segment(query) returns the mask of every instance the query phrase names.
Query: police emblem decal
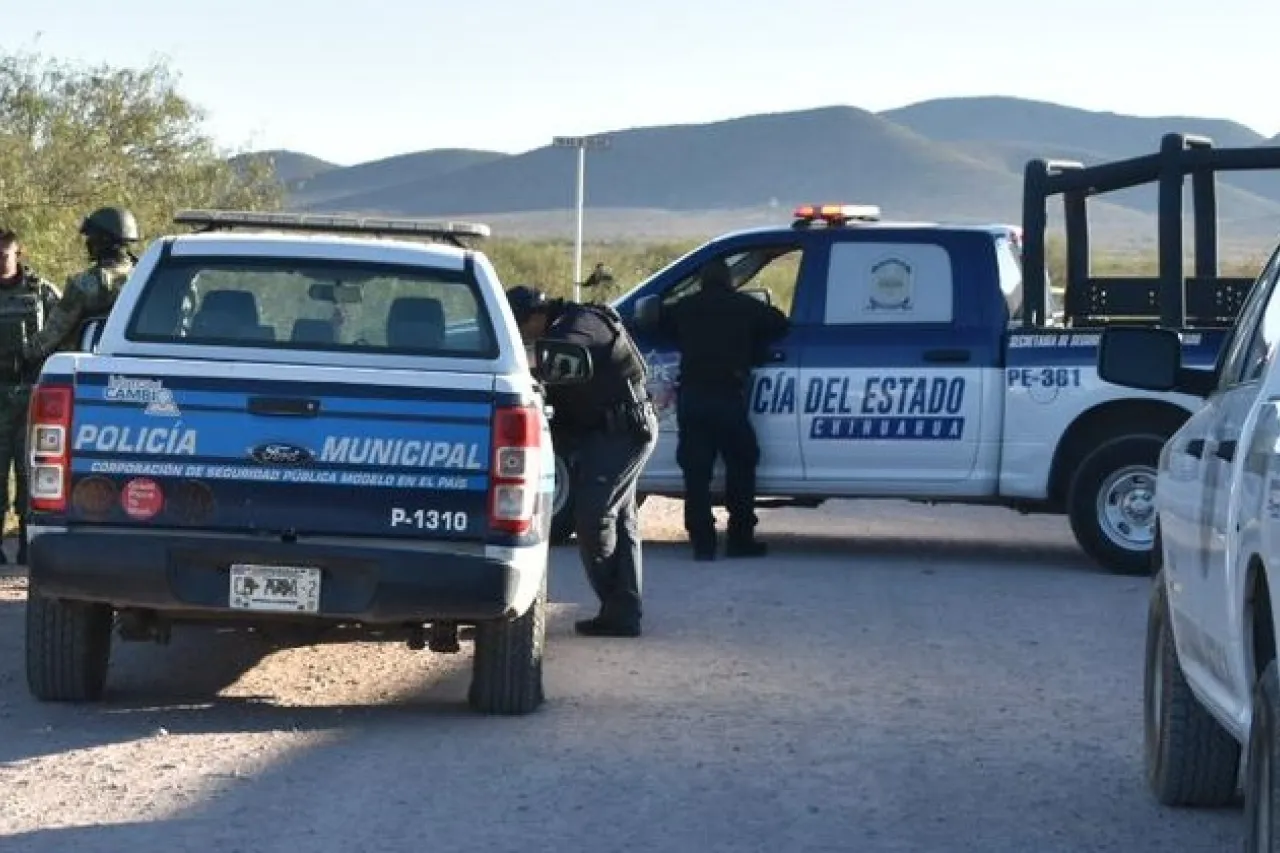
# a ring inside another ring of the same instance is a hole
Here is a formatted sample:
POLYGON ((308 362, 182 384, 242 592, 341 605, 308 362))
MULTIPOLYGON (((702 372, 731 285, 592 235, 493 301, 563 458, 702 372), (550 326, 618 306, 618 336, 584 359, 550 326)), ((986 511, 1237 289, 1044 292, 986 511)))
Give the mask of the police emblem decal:
POLYGON ((912 309, 913 270, 910 264, 898 258, 887 258, 872 265, 870 269, 870 292, 867 304, 867 310, 908 310, 912 309))
POLYGON ((181 413, 172 391, 159 379, 124 376, 112 374, 108 378, 108 382, 103 392, 103 399, 114 402, 141 404, 146 415, 168 417, 179 417, 181 413))

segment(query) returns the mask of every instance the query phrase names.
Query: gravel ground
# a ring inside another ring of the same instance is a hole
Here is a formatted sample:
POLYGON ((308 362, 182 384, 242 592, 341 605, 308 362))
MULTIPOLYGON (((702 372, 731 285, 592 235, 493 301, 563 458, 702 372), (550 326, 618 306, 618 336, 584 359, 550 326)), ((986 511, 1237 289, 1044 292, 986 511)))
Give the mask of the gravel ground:
POLYGON ((470 645, 452 657, 368 644, 267 650, 239 635, 191 630, 176 633, 172 647, 119 646, 108 701, 97 707, 40 706, 28 699, 22 675, 22 577, 0 568, 0 846, 7 853, 64 851, 401 851, 417 846, 495 851, 984 851, 1181 851, 1234 850, 1243 827, 1240 811, 1182 812, 1159 809, 1144 788, 1141 765, 1140 682, 1147 581, 1105 576, 1078 554, 1061 519, 1023 518, 1002 510, 915 507, 897 503, 836 503, 817 510, 761 513, 774 551, 768 560, 694 564, 677 543, 678 504, 656 500, 645 505, 647 635, 639 641, 577 639, 571 621, 590 611, 591 596, 572 549, 555 550, 545 709, 525 719, 484 719, 465 712, 470 645))

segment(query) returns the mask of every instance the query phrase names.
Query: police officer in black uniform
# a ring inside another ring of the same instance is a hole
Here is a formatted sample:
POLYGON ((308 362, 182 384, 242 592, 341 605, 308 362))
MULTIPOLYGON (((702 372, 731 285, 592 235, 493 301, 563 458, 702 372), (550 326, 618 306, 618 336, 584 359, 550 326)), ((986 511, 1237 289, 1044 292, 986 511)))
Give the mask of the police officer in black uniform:
POLYGON ((526 344, 545 337, 586 347, 591 353, 594 377, 584 384, 548 387, 548 401, 552 404, 559 440, 572 442, 576 458, 571 477, 575 504, 575 527, 584 568, 601 605, 597 616, 575 623, 577 633, 588 636, 637 637, 641 632, 642 604, 642 559, 635 483, 656 444, 659 423, 645 386, 648 368, 617 313, 607 306, 550 299, 536 289, 520 286, 507 291, 508 300, 526 344))
POLYGON ((790 321, 781 311, 733 289, 732 271, 723 259, 714 259, 701 270, 699 291, 662 309, 659 331, 676 345, 681 356, 677 394, 678 458, 684 477, 684 522, 697 560, 716 559, 716 533, 709 488, 717 455, 723 455, 725 466, 725 501, 729 516, 725 554, 731 557, 759 557, 767 553, 767 546, 753 537, 757 519, 754 512, 756 468, 760 452, 749 414, 752 367, 766 362, 770 345, 790 331, 790 321))

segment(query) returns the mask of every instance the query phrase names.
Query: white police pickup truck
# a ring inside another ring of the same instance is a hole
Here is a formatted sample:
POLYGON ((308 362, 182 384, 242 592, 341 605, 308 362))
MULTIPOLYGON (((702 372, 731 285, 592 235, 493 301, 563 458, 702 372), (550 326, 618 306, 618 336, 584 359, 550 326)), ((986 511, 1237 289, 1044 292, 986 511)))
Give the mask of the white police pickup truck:
MULTIPOLYGON (((58 353, 45 362, 30 407, 29 599, 27 604, 26 665, 29 690, 41 700, 93 700, 103 694, 115 626, 123 639, 167 641, 173 624, 193 620, 264 629, 369 629, 349 635, 404 639, 413 647, 456 653, 462 626, 474 626, 475 651, 469 701, 477 712, 528 714, 541 704, 548 533, 555 461, 541 386, 532 372, 502 288, 489 261, 459 238, 487 236, 486 225, 188 210, 174 220, 205 232, 163 237, 150 244, 88 352, 58 353)), ((537 352, 559 368, 558 382, 581 381, 591 373, 585 350, 545 342, 537 352)))
POLYGON ((1156 499, 1158 526, 1157 571, 1150 602, 1145 665, 1144 718, 1147 779, 1159 803, 1178 806, 1223 806, 1236 799, 1243 744, 1247 746, 1244 777, 1249 851, 1280 851, 1280 831, 1273 819, 1280 810, 1280 675, 1277 667, 1275 614, 1279 611, 1280 573, 1280 253, 1278 249, 1264 270, 1216 367, 1192 369, 1183 365, 1178 332, 1159 328, 1111 329, 1104 333, 1099 355, 1100 374, 1109 381, 1144 390, 1185 393, 1204 400, 1202 407, 1170 438, 1159 459, 1156 499))
MULTIPOLYGON (((1172 155, 1162 155, 1094 166, 1034 160, 1029 164, 1023 225, 952 225, 882 222, 875 207, 835 205, 801 207, 788 225, 735 232, 710 240, 613 301, 649 360, 652 391, 662 419, 662 435, 639 483, 639 493, 680 497, 683 487, 676 449, 673 385, 678 377, 678 353, 650 332, 655 303, 670 304, 697 289, 700 267, 715 257, 729 262, 738 288, 775 302, 792 320, 793 330, 754 373, 750 408, 761 448, 757 490, 765 501, 812 507, 829 498, 881 498, 1000 504, 1025 512, 1065 513, 1082 548, 1116 573, 1147 573, 1152 545, 1154 472, 1161 446, 1192 412, 1196 400, 1185 395, 1128 390, 1099 380, 1095 366, 1099 333, 1111 322, 1159 321, 1163 279, 1097 278, 1089 276, 1086 210, 1072 195, 1154 180, 1172 155), (1062 308, 1054 311, 1044 268, 1045 198, 1061 192, 1067 202, 1068 274, 1062 308)), ((1250 280, 1223 279, 1202 270, 1187 286, 1184 356, 1188 364, 1211 365, 1250 280)), ((1178 237, 1182 220, 1180 193, 1177 208, 1162 208, 1162 255, 1182 256, 1163 223, 1172 219, 1178 237)), ((1216 237, 1211 208, 1197 207, 1197 225, 1210 239, 1196 242, 1202 263, 1216 237)), ((558 485, 556 526, 570 511, 573 496, 558 485)))

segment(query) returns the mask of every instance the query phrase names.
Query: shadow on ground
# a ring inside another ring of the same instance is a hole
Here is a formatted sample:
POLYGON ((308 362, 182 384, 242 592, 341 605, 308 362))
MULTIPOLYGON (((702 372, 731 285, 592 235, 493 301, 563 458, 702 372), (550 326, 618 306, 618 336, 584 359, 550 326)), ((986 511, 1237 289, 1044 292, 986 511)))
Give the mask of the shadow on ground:
MULTIPOLYGON (((983 655, 1008 639, 958 634, 944 616, 911 627, 925 638, 956 637, 963 646, 926 651, 891 636, 870 637, 857 657, 834 641, 844 635, 841 614, 815 605, 811 622, 801 628, 761 618, 763 605, 750 605, 744 625, 702 625, 692 610, 670 616, 717 637, 678 661, 664 661, 669 643, 553 642, 558 694, 539 715, 513 719, 476 718, 450 699, 464 689, 462 672, 416 686, 384 706, 279 708, 249 700, 167 713, 171 732, 331 729, 333 735, 291 752, 262 772, 225 780, 190 806, 151 821, 40 830, 5 839, 13 853, 225 850, 265 853, 396 850, 422 844, 515 853, 533 850, 807 851, 1050 853, 1107 850, 1218 853, 1238 838, 1239 812, 1166 812, 1152 805, 1133 751, 1141 732, 1106 702, 1110 683, 1080 680, 1074 664, 1050 672, 1043 663, 1063 656, 1042 646, 1014 658, 1029 659, 1021 671, 974 674, 954 665, 964 655, 983 655), (752 643, 773 649, 781 637, 799 629, 815 638, 806 655, 774 659, 753 655, 752 643)), ((567 633, 569 613, 558 607, 550 629, 554 637, 567 633)))
MULTIPOLYGON (((173 734, 327 730, 410 721, 423 717, 471 717, 464 704, 472 649, 468 642, 443 676, 431 675, 420 686, 387 702, 373 700, 356 704, 328 704, 313 697, 307 705, 281 704, 272 695, 220 695, 279 649, 252 634, 187 627, 176 629, 170 646, 116 642, 106 699, 93 705, 39 704, 28 698, 23 671, 23 601, 11 597, 0 602, 0 718, 15 735, 0 739, 0 761, 8 762, 84 748, 152 737, 161 726, 173 734)), ((706 595, 707 605, 733 602, 735 587, 750 605, 750 586, 768 583, 769 575, 794 575, 799 567, 809 578, 847 575, 851 581, 889 569, 952 575, 974 571, 965 561, 987 567, 1059 574, 1098 571, 1073 544, 1050 541, 995 542, 907 536, 832 532, 769 532, 770 557, 750 562, 750 581, 740 576, 741 561, 721 560, 715 567, 729 572, 709 587, 692 575, 692 601, 706 595)), ((684 543, 651 542, 645 545, 646 561, 678 575, 716 570, 693 562, 684 543)), ((587 602, 576 546, 554 548, 556 573, 569 575, 576 601, 587 602)), ((571 636, 573 613, 567 604, 553 607, 549 628, 551 636, 571 636)), ((12 567, 0 567, 0 579, 18 575, 12 567)), ((660 623, 668 608, 654 606, 660 623)))

